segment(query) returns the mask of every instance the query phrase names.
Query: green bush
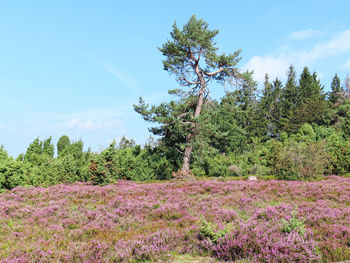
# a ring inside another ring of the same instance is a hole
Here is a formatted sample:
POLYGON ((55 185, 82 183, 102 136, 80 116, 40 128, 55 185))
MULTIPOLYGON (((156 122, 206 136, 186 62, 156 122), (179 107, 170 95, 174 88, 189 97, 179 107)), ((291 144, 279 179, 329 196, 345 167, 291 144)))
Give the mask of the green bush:
POLYGON ((199 228, 199 234, 202 239, 207 239, 214 243, 216 243, 218 239, 223 237, 227 234, 229 233, 231 226, 230 224, 226 225, 226 227, 225 228, 221 230, 217 230, 217 226, 211 223, 204 220, 201 220, 201 224, 199 228))
POLYGON ((332 174, 342 175, 346 173, 350 172, 350 142, 342 137, 341 134, 337 133, 333 133, 333 134, 326 138, 326 143, 327 151, 329 154, 330 158, 329 169, 332 174))
POLYGON ((276 175, 279 179, 290 180, 314 180, 323 177, 329 162, 329 155, 327 154, 326 147, 324 142, 312 143, 301 143, 290 141, 290 142, 282 146, 277 153, 273 161, 273 169, 276 175))
POLYGON ((29 186, 30 184, 29 173, 29 167, 27 166, 22 162, 14 160, 10 158, 6 160, 0 160, 0 188, 11 189, 18 186, 29 186))
POLYGON ((226 177, 230 175, 230 172, 228 168, 230 164, 230 161, 228 156, 224 155, 218 155, 211 157, 207 157, 205 161, 205 170, 207 175, 213 177, 226 177))
POLYGON ((282 232, 289 233, 293 231, 297 232, 301 235, 304 235, 306 231, 304 222, 299 220, 296 216, 295 213, 293 213, 291 219, 287 221, 283 219, 282 220, 282 225, 283 225, 281 229, 282 232))
POLYGON ((292 135, 283 142, 272 142, 271 155, 272 157, 270 163, 271 164, 273 173, 280 179, 289 180, 315 180, 323 177, 326 172, 327 174, 330 161, 330 156, 327 151, 327 147, 325 141, 316 141, 317 136, 310 124, 304 124, 296 135, 292 135))
POLYGON ((112 183, 119 179, 142 181, 160 179, 169 179, 171 176, 171 172, 173 168, 164 156, 160 153, 148 151, 150 149, 142 149, 138 146, 127 148, 116 148, 114 141, 108 148, 99 154, 94 155, 90 163, 88 172, 91 180, 95 184, 107 184, 112 183))

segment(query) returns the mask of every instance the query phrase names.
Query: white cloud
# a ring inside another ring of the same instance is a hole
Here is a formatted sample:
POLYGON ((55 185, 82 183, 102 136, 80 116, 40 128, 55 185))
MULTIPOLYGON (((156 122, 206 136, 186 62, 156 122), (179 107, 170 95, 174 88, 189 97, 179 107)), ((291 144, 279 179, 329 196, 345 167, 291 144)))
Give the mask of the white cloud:
POLYGON ((93 55, 89 54, 80 54, 84 57, 105 70, 110 73, 115 77, 126 87, 134 92, 135 92, 139 93, 138 84, 135 77, 131 73, 121 69, 117 67, 105 62, 105 60, 93 55))
POLYGON ((78 117, 74 118, 69 121, 68 120, 67 126, 72 129, 77 129, 81 131, 101 130, 102 129, 114 128, 120 126, 121 126, 122 122, 117 120, 90 120, 92 119, 86 120, 82 119, 78 117))
POLYGON ((332 56, 336 56, 342 54, 343 52, 350 51, 350 29, 349 29, 332 38, 331 40, 325 43, 318 43, 310 50, 301 52, 301 62, 307 63, 307 62, 311 63, 319 59, 328 57, 332 56))
POLYGON ((262 82, 264 79, 266 73, 268 73, 270 78, 274 79, 274 78, 278 77, 280 78, 283 74, 285 75, 287 70, 290 65, 290 64, 289 60, 283 57, 279 57, 267 56, 264 57, 256 56, 251 59, 248 62, 244 67, 244 69, 247 69, 254 70, 254 77, 257 81, 262 82))
POLYGON ((126 107, 104 108, 81 110, 83 111, 65 113, 59 112, 33 112, 29 111, 24 114, 24 119, 21 121, 13 121, 6 123, 6 129, 16 131, 20 130, 24 132, 36 133, 40 134, 43 130, 51 134, 54 133, 65 134, 63 133, 75 134, 80 136, 84 134, 112 132, 121 129, 128 117, 133 111, 131 106, 126 107))
MULTIPOLYGON (((268 73, 272 78, 277 77, 284 79, 286 75, 286 71, 291 63, 297 68, 305 66, 310 66, 316 62, 326 58, 334 57, 338 57, 350 51, 350 28, 336 35, 328 41, 315 43, 311 48, 305 49, 296 49, 292 47, 282 49, 274 54, 270 54, 261 56, 256 56, 250 59, 242 68, 245 69, 254 70, 254 78, 260 82, 263 81, 265 73, 268 73)), ((349 65, 345 62, 343 66, 346 67, 349 65)))
POLYGON ((137 83, 135 79, 130 73, 124 72, 111 65, 104 63, 100 63, 101 66, 106 70, 111 73, 121 82, 128 88, 135 92, 138 92, 137 83))
POLYGON ((321 31, 312 29, 305 29, 307 30, 303 30, 291 33, 287 38, 293 40, 301 40, 309 38, 317 37, 322 35, 325 34, 321 31))

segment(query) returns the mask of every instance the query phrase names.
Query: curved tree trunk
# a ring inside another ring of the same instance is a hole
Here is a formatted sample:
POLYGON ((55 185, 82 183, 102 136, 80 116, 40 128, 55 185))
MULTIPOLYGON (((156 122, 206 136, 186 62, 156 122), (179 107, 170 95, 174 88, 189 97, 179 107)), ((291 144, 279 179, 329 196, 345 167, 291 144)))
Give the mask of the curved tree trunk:
MULTIPOLYGON (((181 169, 181 175, 185 177, 188 177, 190 172, 190 165, 191 157, 193 146, 193 136, 195 131, 191 132, 187 135, 186 139, 187 145, 185 149, 182 168, 181 169)), ((197 75, 200 81, 200 87, 198 99, 194 115, 195 120, 199 115, 200 115, 204 101, 204 94, 206 86, 206 83, 204 78, 202 74, 199 70, 198 64, 195 69, 197 75)), ((195 126, 194 129, 196 129, 195 126)))

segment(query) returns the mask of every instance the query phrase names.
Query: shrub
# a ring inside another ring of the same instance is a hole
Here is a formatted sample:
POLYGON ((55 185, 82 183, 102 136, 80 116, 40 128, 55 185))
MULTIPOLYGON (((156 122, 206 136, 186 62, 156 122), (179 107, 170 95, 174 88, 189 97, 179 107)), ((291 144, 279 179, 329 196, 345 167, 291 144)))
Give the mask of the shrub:
POLYGON ((28 174, 29 167, 25 165, 25 163, 18 161, 14 160, 10 158, 6 160, 0 160, 0 189, 2 188, 11 189, 18 186, 26 186, 30 185, 30 182, 28 174))
POLYGON ((204 220, 202 220, 201 223, 199 230, 200 230, 199 233, 200 238, 205 239, 207 239, 214 243, 216 243, 218 239, 222 238, 227 234, 229 233, 231 225, 226 225, 225 229, 217 230, 217 226, 211 223, 204 220))
POLYGON ((278 179, 291 180, 314 180, 323 177, 324 173, 326 173, 329 165, 330 159, 325 141, 316 141, 317 136, 310 124, 304 124, 296 135, 293 135, 282 142, 272 141, 270 145, 270 157, 271 155, 270 163, 273 172, 277 177, 278 179))
POLYGON ((285 233, 290 233, 293 231, 297 232, 298 233, 302 236, 305 234, 305 226, 304 222, 300 221, 295 215, 295 213, 293 213, 291 219, 289 220, 288 221, 283 219, 282 222, 283 227, 282 225, 281 231, 285 233))
POLYGON ((328 166, 329 159, 324 142, 310 143, 301 143, 290 141, 289 143, 281 147, 278 151, 273 161, 273 168, 276 175, 279 179, 290 180, 314 180, 319 178, 323 176, 326 171, 326 167, 328 166))
POLYGON ((142 149, 138 146, 131 148, 124 148, 120 149, 115 147, 115 141, 109 147, 100 154, 94 155, 90 163, 88 171, 90 179, 94 184, 100 184, 100 185, 112 183, 119 179, 123 179, 141 181, 159 179, 167 179, 171 177, 172 167, 164 156, 160 153, 155 152, 153 153, 146 149, 142 149))
POLYGON ((346 140, 338 133, 334 133, 327 137, 326 140, 326 145, 330 158, 329 169, 331 173, 335 174, 342 175, 350 171, 350 142, 346 140))

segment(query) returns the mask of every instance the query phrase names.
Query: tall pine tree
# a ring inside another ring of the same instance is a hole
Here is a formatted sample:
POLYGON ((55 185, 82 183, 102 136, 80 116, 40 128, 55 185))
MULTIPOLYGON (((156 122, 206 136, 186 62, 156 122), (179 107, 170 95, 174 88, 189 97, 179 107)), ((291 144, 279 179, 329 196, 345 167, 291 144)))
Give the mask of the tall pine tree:
MULTIPOLYGON (((187 90, 179 89, 171 93, 177 94, 184 98, 190 97, 194 99, 194 112, 190 106, 187 112, 182 116, 188 115, 193 123, 198 122, 204 104, 209 93, 208 84, 212 79, 221 83, 239 78, 239 73, 236 66, 240 59, 240 50, 228 55, 224 54, 217 54, 218 49, 214 41, 215 36, 218 34, 219 30, 210 30, 207 22, 197 18, 194 14, 180 31, 175 22, 171 34, 171 40, 169 40, 159 49, 165 57, 163 64, 165 70, 175 75, 180 85, 187 88, 187 90)), ((185 176, 189 175, 191 157, 196 134, 196 125, 192 125, 185 132, 186 145, 183 154, 183 161, 181 170, 181 174, 185 176)), ((160 122, 156 119, 155 112, 150 111, 142 105, 135 105, 135 110, 143 116, 146 121, 160 122)))
POLYGON ((297 106, 298 100, 298 92, 296 78, 296 73, 294 67, 291 65, 288 70, 287 75, 288 76, 286 84, 283 90, 282 91, 281 112, 281 118, 280 123, 282 131, 290 132, 291 128, 292 128, 291 125, 290 121, 297 106))

